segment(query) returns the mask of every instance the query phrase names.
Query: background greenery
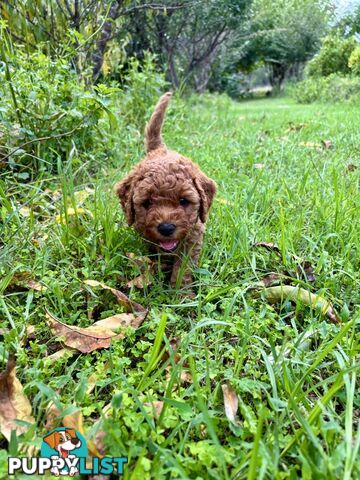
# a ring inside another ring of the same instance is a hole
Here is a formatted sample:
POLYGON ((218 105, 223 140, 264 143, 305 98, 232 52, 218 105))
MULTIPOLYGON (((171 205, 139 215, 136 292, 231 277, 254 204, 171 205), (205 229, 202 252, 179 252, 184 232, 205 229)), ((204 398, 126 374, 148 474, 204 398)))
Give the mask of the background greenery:
POLYGON ((0 364, 5 367, 9 353, 16 354, 17 374, 31 403, 36 423, 27 433, 9 442, 0 436, 0 478, 7 478, 6 455, 23 454, 29 445, 39 446, 47 427, 49 401, 59 409, 59 419, 77 410, 83 413, 87 438, 97 441, 97 428, 107 434, 101 442, 107 455, 129 455, 125 478, 349 479, 359 477, 359 403, 357 378, 359 347, 359 126, 359 9, 337 19, 330 2, 288 1, 159 2, 49 1, 1 2, 0 83, 0 364), (143 155, 143 128, 159 95, 171 87, 176 89, 163 134, 168 145, 194 159, 218 184, 219 191, 210 216, 200 267, 195 272, 196 299, 187 300, 156 276, 152 285, 139 289, 126 286, 143 268, 127 254, 146 255, 141 239, 127 226, 111 189, 143 155), (54 360, 49 356, 60 347, 45 321, 46 309, 66 324, 84 327, 121 310, 109 293, 89 289, 83 282, 91 278, 122 290, 151 310, 144 324, 108 349, 54 360), (285 301, 276 306, 253 294, 262 278, 270 273, 288 272, 293 283, 331 299, 341 321, 335 325, 311 308, 285 301), (240 400, 235 423, 225 417, 222 387, 229 384, 240 400), (279 254, 253 245, 257 242, 271 242, 279 246, 279 254), (42 292, 27 287, 29 278, 46 287, 42 292), (316 278, 309 279, 302 265, 310 261, 316 278), (274 98, 258 99, 264 85, 274 98), (153 402, 165 405, 159 418, 153 402), (80 214, 58 217, 72 208, 80 214), (245 103, 228 98, 255 97, 245 103))

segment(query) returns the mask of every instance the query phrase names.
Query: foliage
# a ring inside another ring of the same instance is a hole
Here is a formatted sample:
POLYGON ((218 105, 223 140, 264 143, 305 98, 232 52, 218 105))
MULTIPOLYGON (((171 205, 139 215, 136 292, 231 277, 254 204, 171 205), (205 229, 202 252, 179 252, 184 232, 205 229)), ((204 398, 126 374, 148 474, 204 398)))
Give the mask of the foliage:
POLYGON ((342 102, 358 103, 360 98, 360 77, 356 76, 342 76, 338 74, 332 74, 326 77, 316 77, 305 79, 289 89, 290 94, 300 103, 310 103, 318 101, 331 103, 342 102))
POLYGON ((360 45, 358 45, 351 53, 348 61, 348 65, 352 73, 356 75, 360 76, 360 45))
POLYGON ((320 0, 304 0, 300 1, 294 0, 278 0, 274 1, 264 0, 255 0, 253 4, 253 12, 249 24, 249 38, 243 45, 239 44, 238 67, 247 70, 262 61, 269 69, 269 77, 271 85, 276 88, 280 88, 288 71, 293 67, 305 62, 316 53, 322 36, 327 27, 329 16, 329 2, 320 0))
POLYGON ((351 69, 349 65, 349 59, 352 53, 358 44, 354 37, 344 38, 332 35, 329 35, 324 38, 320 51, 308 64, 308 75, 314 77, 325 77, 333 73, 346 74, 350 73, 351 69))
MULTIPOLYGON (((55 360, 48 356, 63 347, 51 334, 45 320, 45 308, 66 324, 87 327, 96 320, 121 312, 110 292, 89 289, 83 281, 89 278, 123 290, 127 282, 142 272, 128 252, 146 256, 146 247, 133 230, 127 227, 111 188, 138 159, 143 139, 132 131, 136 141, 122 141, 127 132, 124 128, 114 139, 119 157, 97 166, 96 176, 90 176, 86 167, 75 173, 68 162, 59 176, 46 173, 25 184, 2 169, 0 185, 1 218, 0 257, 0 372, 10 351, 16 354, 17 375, 33 408, 36 447, 48 429, 46 409, 50 401, 57 404, 61 416, 77 409, 83 411, 85 433, 97 443, 96 427, 105 432, 106 455, 129 455, 126 476, 145 480, 167 478, 249 479, 264 478, 333 480, 359 477, 359 433, 356 415, 359 405, 356 383, 359 345, 358 328, 359 265, 358 174, 355 169, 359 151, 358 134, 359 106, 296 105, 283 98, 237 104, 225 96, 206 95, 192 98, 180 108, 187 114, 168 124, 164 134, 166 143, 194 159, 218 183, 219 191, 209 217, 200 268, 196 271, 196 299, 184 299, 156 274, 152 286, 128 291, 130 297, 151 309, 140 329, 113 343, 111 348, 55 360), (331 324, 314 310, 285 301, 277 307, 251 295, 261 278, 270 272, 292 271, 301 260, 310 260, 317 276, 313 285, 299 279, 301 287, 330 298, 342 319, 342 324, 331 324), (229 383, 240 399, 235 425, 225 417, 221 385, 229 383), (57 223, 57 215, 76 205, 89 213, 57 223), (253 246, 259 240, 278 244, 281 256, 253 246), (38 292, 20 284, 26 275, 48 288, 38 292), (333 148, 312 148, 328 138, 333 142, 333 148), (165 406, 159 417, 150 402, 159 401, 165 406), (154 347, 159 336, 162 340, 160 355, 154 347)), ((19 444, 20 456, 33 441, 29 434, 10 444, 0 439, 0 478, 7 480, 6 456, 19 444)))
POLYGON ((107 161, 109 156, 114 156, 111 149, 114 143, 114 136, 120 137, 126 142, 131 129, 134 137, 136 130, 141 131, 148 111, 165 88, 164 75, 156 71, 153 56, 146 54, 141 69, 138 61, 134 60, 130 62, 123 77, 125 83, 122 87, 99 84, 94 88, 88 87, 84 81, 80 81, 76 72, 71 66, 68 56, 52 58, 43 54, 40 45, 38 50, 29 54, 11 44, 6 32, 2 29, 2 54, 4 67, 0 71, 0 94, 3 101, 0 111, 1 158, 20 178, 27 179, 38 171, 47 170, 55 172, 65 163, 70 161, 74 168, 82 168, 84 164, 93 165, 107 161))

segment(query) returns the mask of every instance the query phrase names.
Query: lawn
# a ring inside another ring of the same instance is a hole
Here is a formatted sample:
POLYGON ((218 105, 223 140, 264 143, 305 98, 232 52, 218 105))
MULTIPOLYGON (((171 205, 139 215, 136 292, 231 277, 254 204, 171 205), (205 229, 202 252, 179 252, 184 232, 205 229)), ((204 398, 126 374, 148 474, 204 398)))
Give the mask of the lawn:
POLYGON ((163 133, 167 144, 195 160, 218 185, 218 193, 210 214, 200 266, 195 273, 196 299, 186 299, 156 275, 148 286, 150 263, 144 243, 126 223, 111 188, 141 156, 141 136, 94 172, 67 164, 59 176, 42 175, 36 181, 21 184, 4 172, 0 187, 1 210, 0 267, 1 368, 5 369, 8 352, 16 354, 17 375, 31 404, 35 425, 18 440, 13 436, 9 444, 0 437, 0 478, 7 479, 6 453, 16 454, 32 443, 39 448, 42 436, 66 415, 76 419, 82 411, 85 436, 109 456, 129 456, 124 478, 135 480, 175 478, 208 479, 356 479, 360 473, 358 450, 360 442, 359 423, 360 402, 356 377, 359 367, 359 311, 360 207, 359 202, 360 108, 352 106, 298 105, 285 98, 236 103, 224 97, 206 96, 172 103, 163 133), (113 340, 110 346, 85 353, 62 350, 64 344, 50 328, 49 315, 70 326, 87 327, 97 320, 124 312, 111 292, 95 285, 94 280, 118 289, 150 311, 139 329, 125 328, 123 339, 113 340), (282 302, 269 303, 263 285, 294 285, 322 296, 332 303, 338 322, 309 305, 284 297, 282 302), (126 283, 141 275, 143 289, 126 283), (271 245, 255 246, 260 241, 271 245))

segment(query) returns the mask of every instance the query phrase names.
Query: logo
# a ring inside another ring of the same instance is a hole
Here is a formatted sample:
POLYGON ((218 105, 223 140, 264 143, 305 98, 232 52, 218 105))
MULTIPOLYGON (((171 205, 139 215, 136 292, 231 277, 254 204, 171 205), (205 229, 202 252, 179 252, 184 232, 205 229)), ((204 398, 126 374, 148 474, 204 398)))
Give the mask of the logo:
POLYGON ((127 457, 94 457, 87 461, 88 450, 85 439, 81 433, 72 428, 62 427, 53 430, 44 437, 43 440, 39 457, 8 457, 8 474, 13 475, 18 471, 28 475, 38 474, 43 475, 49 471, 56 476, 66 476, 98 474, 107 475, 114 473, 121 475, 124 473, 124 466, 128 461, 127 457))

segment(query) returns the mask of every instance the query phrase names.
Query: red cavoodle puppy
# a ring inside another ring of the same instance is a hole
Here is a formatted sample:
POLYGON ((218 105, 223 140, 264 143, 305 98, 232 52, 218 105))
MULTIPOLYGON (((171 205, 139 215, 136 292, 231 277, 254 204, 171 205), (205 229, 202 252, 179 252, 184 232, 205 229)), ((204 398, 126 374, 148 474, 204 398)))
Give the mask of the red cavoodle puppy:
POLYGON ((191 267, 197 264, 200 253, 207 215, 216 192, 216 184, 201 171, 199 167, 189 159, 174 151, 168 149, 163 143, 161 132, 165 111, 172 94, 169 92, 162 96, 157 104, 145 131, 146 157, 129 173, 127 177, 115 186, 115 190, 120 199, 128 224, 133 225, 135 229, 145 240, 149 242, 158 253, 163 253, 172 264, 172 270, 170 282, 172 286, 187 286, 192 282, 191 267))

